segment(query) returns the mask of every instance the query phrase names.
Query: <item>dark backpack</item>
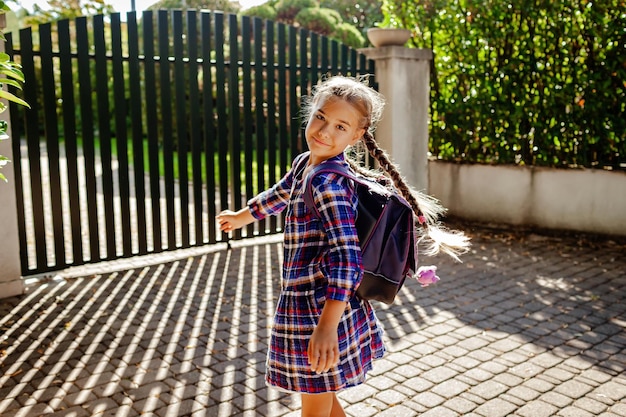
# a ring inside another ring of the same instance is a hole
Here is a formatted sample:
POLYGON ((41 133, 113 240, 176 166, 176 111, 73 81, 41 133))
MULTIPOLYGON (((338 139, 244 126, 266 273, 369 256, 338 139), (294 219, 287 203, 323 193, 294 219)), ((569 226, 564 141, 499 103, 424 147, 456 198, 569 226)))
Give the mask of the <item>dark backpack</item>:
POLYGON ((307 175, 305 182, 304 201, 310 211, 319 219, 320 215, 314 203, 312 181, 315 176, 323 172, 333 172, 353 180, 358 199, 357 216, 355 223, 360 243, 364 272, 362 281, 357 290, 357 295, 363 299, 380 301, 387 304, 393 303, 396 295, 401 288, 407 276, 411 276, 416 271, 416 257, 414 235, 414 213, 407 201, 397 193, 366 177, 358 176, 344 165, 328 161, 314 167, 307 175))

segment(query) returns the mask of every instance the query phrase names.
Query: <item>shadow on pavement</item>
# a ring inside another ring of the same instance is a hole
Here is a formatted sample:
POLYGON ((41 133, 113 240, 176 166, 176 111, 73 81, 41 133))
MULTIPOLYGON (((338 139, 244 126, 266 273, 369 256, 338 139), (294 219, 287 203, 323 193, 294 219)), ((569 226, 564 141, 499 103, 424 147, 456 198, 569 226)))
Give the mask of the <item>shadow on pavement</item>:
MULTIPOLYGON (((269 416, 298 415, 298 397, 265 388, 264 378, 265 359, 271 319, 278 293, 282 248, 276 241, 213 251, 159 264, 56 280, 34 287, 29 294, 0 301, 0 412, 1 416, 77 415, 137 415, 146 413, 161 416, 269 416)), ((501 392, 512 410, 525 405, 513 394, 517 385, 536 377, 556 379, 552 386, 594 369, 609 380, 626 370, 626 304, 626 245, 622 242, 567 236, 563 237, 485 228, 471 228, 473 247, 460 264, 444 257, 422 260, 423 264, 436 263, 441 280, 436 286, 421 289, 416 282, 407 282, 394 306, 376 305, 378 316, 385 328, 389 354, 376 364, 366 385, 341 395, 349 415, 370 416, 401 403, 411 416, 439 407, 459 414, 486 406, 494 397, 481 393, 481 386, 504 373, 517 381, 501 392), (425 394, 441 396, 441 401, 431 404, 425 394), (392 386, 397 399, 386 399, 392 386), (473 406, 459 404, 460 397, 473 406)), ((618 383, 619 392, 604 403, 608 408, 624 399, 626 387, 618 383)))

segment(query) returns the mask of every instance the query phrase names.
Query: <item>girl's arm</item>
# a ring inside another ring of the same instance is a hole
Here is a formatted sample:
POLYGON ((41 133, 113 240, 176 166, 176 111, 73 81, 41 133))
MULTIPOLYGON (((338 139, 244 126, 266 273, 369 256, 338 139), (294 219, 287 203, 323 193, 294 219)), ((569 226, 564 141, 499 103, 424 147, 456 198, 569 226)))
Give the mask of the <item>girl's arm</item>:
POLYGON ((342 301, 327 299, 325 303, 318 323, 312 335, 307 349, 308 359, 312 371, 319 373, 326 372, 339 363, 338 326, 342 315, 346 307, 347 303, 342 301))
POLYGON ((247 206, 238 211, 234 212, 229 210, 225 210, 216 216, 220 226, 220 230, 226 232, 230 232, 234 230, 245 226, 255 221, 256 220, 247 206))

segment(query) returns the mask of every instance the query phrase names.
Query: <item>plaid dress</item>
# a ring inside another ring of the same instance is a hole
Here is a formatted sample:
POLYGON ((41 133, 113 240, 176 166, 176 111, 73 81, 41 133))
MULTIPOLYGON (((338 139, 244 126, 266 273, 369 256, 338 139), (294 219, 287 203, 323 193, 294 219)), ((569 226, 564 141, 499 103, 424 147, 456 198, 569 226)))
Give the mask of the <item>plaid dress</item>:
MULTIPOLYGON (((362 266, 360 248, 354 223, 356 204, 356 195, 348 179, 335 173, 320 173, 312 182, 314 199, 323 220, 318 220, 307 210, 302 196, 304 191, 302 174, 309 154, 305 153, 295 159, 291 170, 270 189, 260 194, 247 203, 253 216, 258 219, 277 214, 286 209, 282 287, 273 323, 267 359, 266 382, 270 385, 290 392, 309 393, 333 392, 365 382, 365 373, 372 369, 372 360, 383 357, 384 349, 381 329, 369 302, 357 298, 354 293, 362 277, 362 266), (307 349, 309 341, 327 299, 346 301, 346 308, 338 327, 340 359, 337 366, 322 374, 312 372, 308 363, 307 349)), ((345 161, 341 154, 330 160, 345 161)))

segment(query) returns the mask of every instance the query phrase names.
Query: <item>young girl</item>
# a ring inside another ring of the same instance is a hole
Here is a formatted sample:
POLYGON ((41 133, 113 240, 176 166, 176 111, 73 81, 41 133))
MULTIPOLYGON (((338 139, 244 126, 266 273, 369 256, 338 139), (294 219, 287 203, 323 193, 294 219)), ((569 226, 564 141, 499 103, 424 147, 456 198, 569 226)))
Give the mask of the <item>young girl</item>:
MULTIPOLYGON (((336 396, 336 392, 364 382, 366 372, 372 369, 372 361, 384 355, 382 332, 370 303, 354 295, 362 277, 362 266, 359 242, 355 225, 356 195, 349 179, 335 173, 322 173, 314 177, 312 184, 315 203, 321 216, 321 222, 308 211, 303 200, 303 181, 311 167, 331 160, 347 164, 362 175, 382 175, 363 169, 345 155, 346 149, 362 141, 413 207, 417 218, 433 224, 443 210, 434 200, 413 191, 407 186, 385 152, 379 148, 372 135, 372 130, 381 115, 384 101, 381 95, 357 79, 333 76, 317 87, 312 97, 304 106, 307 122, 305 136, 309 151, 296 157, 289 172, 271 188, 249 201, 247 207, 237 212, 225 210, 217 216, 221 230, 229 232, 269 215, 275 215, 286 209, 282 288, 273 324, 267 362, 266 380, 269 385, 290 392, 300 393, 302 397, 302 416, 346 416, 336 396)), ((427 226, 434 241, 430 253, 443 250, 454 256, 466 250, 469 241, 461 234, 445 232, 433 226, 427 226)))

